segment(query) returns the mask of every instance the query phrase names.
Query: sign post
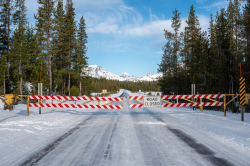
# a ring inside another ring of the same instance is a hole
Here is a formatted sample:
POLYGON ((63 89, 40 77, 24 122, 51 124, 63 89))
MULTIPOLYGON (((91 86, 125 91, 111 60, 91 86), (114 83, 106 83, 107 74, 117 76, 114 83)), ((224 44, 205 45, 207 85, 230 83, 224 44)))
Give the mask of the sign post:
POLYGON ((244 121, 244 109, 243 108, 246 102, 245 99, 246 98, 245 95, 245 78, 241 77, 239 81, 240 81, 240 97, 241 111, 241 120, 244 121))
POLYGON ((143 99, 143 106, 146 107, 161 107, 161 97, 159 96, 153 96, 155 97, 151 96, 144 96, 143 99))
POLYGON ((104 95, 104 97, 107 92, 107 90, 105 89, 103 89, 102 92, 104 95))
POLYGON ((246 102, 245 99, 245 78, 242 77, 241 66, 241 62, 240 65, 240 76, 241 76, 239 80, 240 84, 239 82, 240 90, 240 97, 241 111, 241 120, 244 121, 244 108, 243 108, 246 102))
MULTIPOLYGON (((41 96, 42 96, 42 83, 38 83, 38 95, 41 96)), ((39 107, 39 114, 41 114, 41 107, 39 107)), ((41 100, 42 99, 37 100, 40 102, 41 100)))

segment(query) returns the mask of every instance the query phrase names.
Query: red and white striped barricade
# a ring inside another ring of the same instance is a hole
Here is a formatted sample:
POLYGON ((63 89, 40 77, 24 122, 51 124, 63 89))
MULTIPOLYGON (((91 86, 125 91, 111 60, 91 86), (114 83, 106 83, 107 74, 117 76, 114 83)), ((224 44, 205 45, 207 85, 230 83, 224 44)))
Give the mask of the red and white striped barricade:
POLYGON ((90 105, 84 104, 86 105, 76 104, 52 104, 44 103, 46 104, 40 103, 29 103, 29 107, 39 107, 56 108, 73 108, 90 109, 121 109, 124 107, 121 105, 90 105))
MULTIPOLYGON (((61 104, 37 103, 29 103, 29 107, 38 107, 57 108, 72 108, 91 109, 122 109, 123 107, 123 105, 101 105, 83 104, 84 105, 78 104, 61 104)), ((95 101, 111 101, 116 102, 114 101, 119 101, 123 102, 123 98, 121 97, 95 97, 77 96, 38 96, 32 95, 28 97, 30 98, 28 99, 39 99, 44 100, 42 99, 49 100, 76 100, 95 101)))
POLYGON ((198 95, 167 95, 161 96, 161 99, 188 99, 203 98, 224 98, 224 94, 202 94, 198 95))
MULTIPOLYGON (((161 96, 162 101, 164 99, 188 99, 205 98, 203 99, 207 98, 211 99, 212 98, 224 98, 224 94, 202 94, 198 95, 167 95, 161 96)), ((202 106, 224 106, 224 103, 222 102, 202 102, 200 103, 196 102, 194 103, 171 103, 161 104, 161 107, 185 107, 202 106)), ((140 100, 142 103, 143 97, 144 96, 131 96, 130 95, 129 100, 140 100)), ((143 108, 143 104, 130 104, 129 107, 132 108, 143 108)))
POLYGON ((81 97, 75 96, 36 96, 32 95, 28 97, 30 98, 28 99, 39 99, 54 100, 80 100, 95 101, 123 101, 123 98, 121 97, 91 97, 79 96, 81 97))

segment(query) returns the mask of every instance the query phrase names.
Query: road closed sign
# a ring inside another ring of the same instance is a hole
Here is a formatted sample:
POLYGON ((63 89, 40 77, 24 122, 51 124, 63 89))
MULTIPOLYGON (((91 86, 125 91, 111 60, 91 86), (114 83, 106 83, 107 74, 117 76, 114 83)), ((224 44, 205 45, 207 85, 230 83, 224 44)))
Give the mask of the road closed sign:
POLYGON ((159 96, 144 96, 143 99, 143 106, 146 107, 161 107, 161 97, 159 96))

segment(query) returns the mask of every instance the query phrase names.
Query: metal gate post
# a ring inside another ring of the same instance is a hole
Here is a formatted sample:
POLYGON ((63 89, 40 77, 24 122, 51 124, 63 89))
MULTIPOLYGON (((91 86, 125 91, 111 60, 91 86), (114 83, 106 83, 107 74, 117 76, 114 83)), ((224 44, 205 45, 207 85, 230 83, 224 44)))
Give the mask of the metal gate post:
POLYGON ((27 95, 27 116, 29 116, 29 95, 27 95))
POLYGON ((226 94, 224 94, 224 115, 226 118, 226 94))

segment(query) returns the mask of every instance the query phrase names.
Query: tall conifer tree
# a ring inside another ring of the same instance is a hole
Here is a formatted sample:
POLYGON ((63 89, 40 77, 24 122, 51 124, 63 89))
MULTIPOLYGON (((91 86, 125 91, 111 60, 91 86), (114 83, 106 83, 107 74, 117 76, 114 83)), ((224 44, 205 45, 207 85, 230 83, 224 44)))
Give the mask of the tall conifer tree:
POLYGON ((74 55, 74 49, 76 46, 76 30, 75 13, 75 9, 73 8, 73 4, 72 0, 67 0, 66 8, 65 21, 65 36, 66 34, 65 41, 65 47, 68 57, 68 77, 68 86, 69 96, 70 94, 70 85, 71 81, 70 74, 71 76, 72 59, 74 55))
MULTIPOLYGON (((77 76, 79 76, 75 79, 79 79, 80 94, 81 96, 82 87, 81 82, 82 84, 82 80, 81 76, 82 72, 85 76, 85 74, 83 70, 87 65, 88 64, 87 61, 88 58, 86 57, 87 47, 86 45, 88 36, 87 35, 86 30, 86 26, 84 17, 82 16, 79 23, 78 27, 77 40, 76 54, 74 58, 74 64, 73 62, 74 67, 73 68, 75 71, 77 76)), ((90 81, 86 81, 87 84, 90 81)), ((90 86, 88 85, 84 84, 86 85, 84 86, 90 86)))
POLYGON ((63 1, 61 0, 59 0, 57 6, 57 7, 54 12, 55 21, 54 22, 54 37, 52 41, 53 45, 53 71, 54 75, 53 76, 54 80, 55 88, 54 92, 56 93, 56 89, 59 88, 61 88, 61 95, 63 95, 63 91, 64 91, 62 84, 63 85, 64 78, 62 77, 66 74, 65 65, 67 65, 68 64, 64 62, 67 61, 67 53, 65 47, 66 47, 65 42, 65 25, 64 27, 65 21, 65 12, 63 8, 63 1))
POLYGON ((53 21, 54 21, 52 16, 53 16, 54 5, 55 1, 53 0, 38 0, 38 4, 41 6, 39 6, 37 15, 35 15, 37 30, 39 34, 38 42, 39 40, 40 44, 45 44, 45 47, 43 51, 46 51, 47 61, 48 68, 49 86, 49 93, 51 96, 52 90, 52 70, 51 51, 51 41, 50 41, 53 36, 53 21))
POLYGON ((3 90, 5 95, 6 91, 6 90, 9 91, 10 89, 6 89, 6 85, 10 88, 10 52, 11 34, 11 27, 13 22, 12 21, 12 16, 14 8, 14 6, 11 0, 7 0, 3 3, 0 6, 2 9, 0 13, 1 18, 0 19, 1 25, 0 23, 1 31, 1 41, 2 45, 1 46, 1 54, 2 58, 4 56, 6 57, 2 59, 6 59, 6 70, 3 70, 3 75, 4 73, 3 80, 3 90), (7 80, 6 82, 6 78, 7 76, 7 80))
POLYGON ((12 51, 11 55, 11 60, 13 68, 14 68, 13 73, 14 76, 17 76, 18 80, 17 82, 16 82, 19 90, 19 94, 22 95, 23 90, 22 90, 24 75, 23 71, 25 67, 26 64, 27 66, 27 61, 28 59, 26 53, 24 42, 26 26, 27 23, 26 14, 25 0, 17 0, 16 3, 17 10, 15 14, 13 16, 14 23, 17 24, 17 27, 15 31, 14 30, 13 41, 11 47, 12 51))

